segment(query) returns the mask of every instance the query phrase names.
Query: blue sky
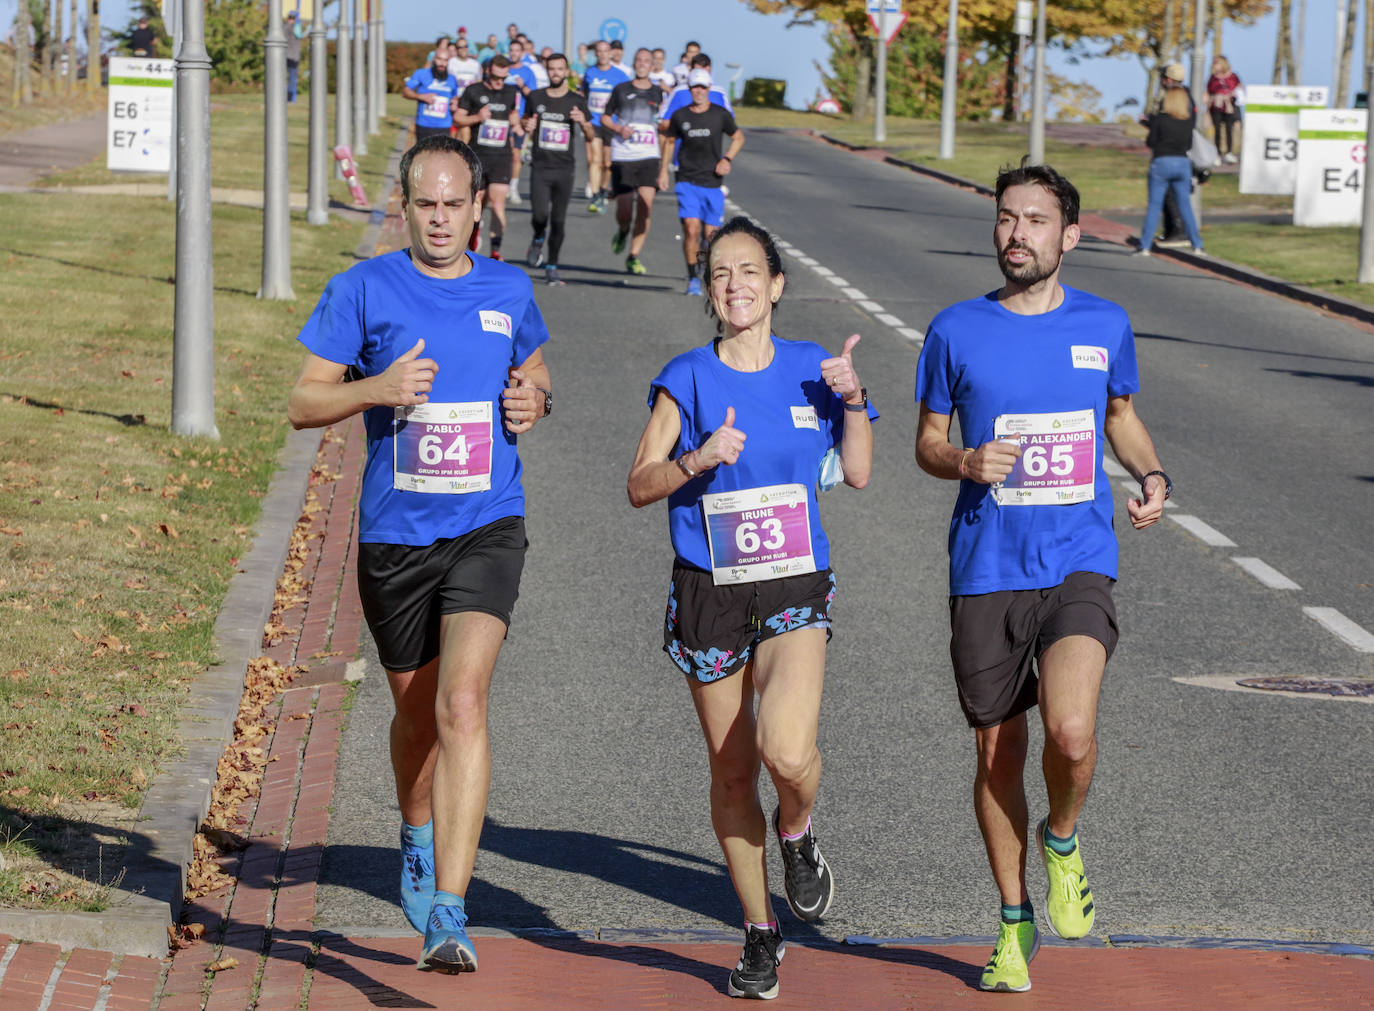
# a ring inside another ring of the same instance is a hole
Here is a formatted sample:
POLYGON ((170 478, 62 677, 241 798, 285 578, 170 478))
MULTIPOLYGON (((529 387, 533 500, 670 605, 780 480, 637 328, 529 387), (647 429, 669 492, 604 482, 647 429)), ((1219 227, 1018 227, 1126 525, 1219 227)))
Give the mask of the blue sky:
MULTIPOLYGON (((787 17, 756 15, 738 0, 687 0, 675 3, 647 0, 575 0, 574 34, 579 41, 594 38, 603 20, 614 17, 627 23, 629 44, 662 45, 674 58, 688 38, 698 39, 713 58, 718 79, 734 74, 723 66, 730 61, 743 64, 743 77, 757 76, 787 79, 787 103, 801 107, 814 97, 821 81, 813 62, 824 62, 828 53, 820 28, 787 28, 787 17)), ((471 36, 504 31, 505 22, 515 20, 541 45, 562 43, 563 0, 507 0, 501 16, 443 13, 439 11, 475 11, 480 5, 438 5, 426 0, 386 0, 387 33, 390 39, 425 40, 465 24, 471 36)), ((1091 59, 1069 66, 1062 54, 1051 54, 1050 68, 1072 79, 1089 81, 1103 92, 1102 106, 1109 114, 1123 99, 1142 95, 1146 78, 1137 60, 1091 59)), ((1227 24, 1224 36, 1225 50, 1243 81, 1268 84, 1274 50, 1276 17, 1272 16, 1249 29, 1227 24)), ((1334 50, 1336 0, 1308 0, 1304 83, 1328 85, 1334 50)), ((129 0, 107 0, 100 6, 105 25, 121 25, 129 18, 129 0)), ((1357 35, 1351 95, 1362 78, 1361 31, 1357 35)), ((9 25, 16 10, 15 0, 0 0, 0 18, 9 25)))

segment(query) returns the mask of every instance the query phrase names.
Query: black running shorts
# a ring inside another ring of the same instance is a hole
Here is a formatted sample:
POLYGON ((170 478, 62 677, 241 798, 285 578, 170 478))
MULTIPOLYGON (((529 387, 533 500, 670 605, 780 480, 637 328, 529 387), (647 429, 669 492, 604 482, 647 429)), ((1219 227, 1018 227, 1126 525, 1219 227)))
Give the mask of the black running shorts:
POLYGON ((527 542, 523 517, 515 516, 498 520, 458 537, 442 539, 423 547, 373 543, 359 543, 358 582, 363 611, 384 668, 392 673, 416 670, 439 655, 441 615, 469 611, 487 612, 509 625, 517 596, 527 542))
POLYGON ((512 154, 510 149, 505 147, 491 149, 490 152, 479 147, 476 149, 483 172, 483 188, 491 184, 509 184, 512 177, 512 154))
POLYGON ((659 159, 640 159, 642 160, 612 163, 612 195, 617 196, 627 193, 632 193, 641 187, 651 187, 656 188, 660 165, 659 159))
POLYGON ((763 641, 800 628, 824 628, 831 637, 829 607, 835 593, 835 579, 831 570, 756 582, 715 586, 710 573, 678 562, 674 565, 665 620, 664 649, 684 673, 706 683, 734 674, 752 659, 754 648, 763 641))
POLYGON ((971 728, 987 728, 1001 724, 1038 704, 1037 658, 1057 640, 1072 635, 1086 635, 1102 643, 1110 659, 1118 640, 1118 625, 1112 594, 1114 580, 1102 574, 1081 571, 1071 573, 1062 584, 1047 588, 950 597, 951 629, 950 651, 960 704, 971 728))

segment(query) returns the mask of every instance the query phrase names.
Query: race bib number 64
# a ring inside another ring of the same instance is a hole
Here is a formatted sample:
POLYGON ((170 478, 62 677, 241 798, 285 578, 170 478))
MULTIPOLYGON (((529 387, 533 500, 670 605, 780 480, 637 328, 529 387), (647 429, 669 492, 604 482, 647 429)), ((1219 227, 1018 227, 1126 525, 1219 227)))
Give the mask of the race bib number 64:
POLYGON ((1096 430, 1094 410, 1076 412, 998 416, 994 426, 994 437, 999 440, 1017 442, 1022 452, 1009 476, 992 490, 999 505, 1064 505, 1093 500, 1095 496, 1096 430))
POLYGON ((491 469, 493 422, 492 402, 484 401, 467 403, 431 403, 395 409, 393 436, 393 488, 405 491, 445 494, 464 494, 489 490, 491 486, 491 469))

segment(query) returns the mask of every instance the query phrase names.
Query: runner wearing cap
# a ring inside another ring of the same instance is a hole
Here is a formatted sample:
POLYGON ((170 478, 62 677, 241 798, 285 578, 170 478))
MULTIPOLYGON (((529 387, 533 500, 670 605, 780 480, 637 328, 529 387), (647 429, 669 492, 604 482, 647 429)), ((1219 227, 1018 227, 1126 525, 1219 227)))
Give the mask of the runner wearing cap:
POLYGON ((675 188, 683 234, 683 247, 687 273, 686 295, 702 295, 702 284, 699 274, 704 271, 706 244, 724 221, 723 179, 731 171, 734 159, 743 145, 746 136, 737 126, 731 113, 709 101, 711 78, 709 71, 698 67, 689 73, 689 86, 693 100, 691 104, 678 109, 667 122, 658 183, 659 189, 667 189, 675 146, 678 166, 675 188), (730 137, 729 149, 725 148, 725 137, 730 137))

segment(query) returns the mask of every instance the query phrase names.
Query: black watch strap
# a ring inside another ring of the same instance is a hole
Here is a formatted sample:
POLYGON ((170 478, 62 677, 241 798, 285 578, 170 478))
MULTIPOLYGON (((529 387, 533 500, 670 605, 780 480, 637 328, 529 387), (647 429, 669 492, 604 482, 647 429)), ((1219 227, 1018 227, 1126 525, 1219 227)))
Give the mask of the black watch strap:
POLYGON ((1173 485, 1171 480, 1166 473, 1161 470, 1153 470, 1146 473, 1142 478, 1142 489, 1146 479, 1151 476, 1159 476, 1165 481, 1165 501, 1170 500, 1172 493, 1173 485))
POLYGON ((550 390, 536 386, 544 395, 544 404, 543 417, 549 416, 552 411, 552 395, 550 390))
POLYGON ((859 404, 855 405, 842 400, 842 404, 845 410, 851 412, 857 412, 866 411, 868 404, 866 388, 861 387, 862 400, 859 404))

